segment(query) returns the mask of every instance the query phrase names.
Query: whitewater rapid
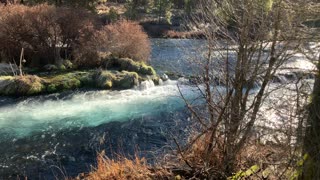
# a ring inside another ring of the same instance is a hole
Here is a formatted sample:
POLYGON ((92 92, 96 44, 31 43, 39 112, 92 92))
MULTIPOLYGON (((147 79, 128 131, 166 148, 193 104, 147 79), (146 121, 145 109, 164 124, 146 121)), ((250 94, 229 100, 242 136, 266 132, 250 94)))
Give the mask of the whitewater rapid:
MULTIPOLYGON (((161 112, 172 112, 185 106, 177 87, 178 81, 172 81, 168 80, 161 85, 155 87, 153 83, 147 82, 143 82, 140 87, 134 89, 119 91, 107 91, 103 90, 99 91, 75 92, 60 98, 58 94, 49 95, 40 97, 33 97, 5 106, 0 107, 0 131, 1 139, 16 138, 20 138, 31 135, 32 133, 48 131, 61 130, 71 128, 75 128, 92 127, 113 121, 125 121, 149 115, 154 115, 161 112)), ((192 90, 181 84, 180 86, 181 91, 186 94, 192 94, 192 90)))

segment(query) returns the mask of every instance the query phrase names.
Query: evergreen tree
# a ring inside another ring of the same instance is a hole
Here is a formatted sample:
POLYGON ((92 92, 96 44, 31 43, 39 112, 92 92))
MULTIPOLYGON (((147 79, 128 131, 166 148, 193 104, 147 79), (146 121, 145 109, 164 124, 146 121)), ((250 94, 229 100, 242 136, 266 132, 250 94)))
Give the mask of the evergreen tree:
POLYGON ((172 7, 173 5, 172 0, 154 0, 156 1, 155 3, 156 13, 158 17, 158 23, 160 23, 162 18, 164 17, 167 23, 170 24, 171 24, 172 11, 172 7))

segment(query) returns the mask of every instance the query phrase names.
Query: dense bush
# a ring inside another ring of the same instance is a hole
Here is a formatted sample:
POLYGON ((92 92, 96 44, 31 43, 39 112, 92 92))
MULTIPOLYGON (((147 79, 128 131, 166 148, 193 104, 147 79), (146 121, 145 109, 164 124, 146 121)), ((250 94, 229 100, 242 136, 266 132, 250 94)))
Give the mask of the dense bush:
POLYGON ((145 62, 149 60, 151 49, 150 42, 146 33, 142 29, 138 23, 130 21, 126 21, 122 20, 105 26, 99 30, 96 31, 93 35, 88 38, 80 38, 80 42, 78 47, 74 51, 74 56, 76 61, 78 65, 82 66, 91 67, 95 67, 101 65, 101 61, 111 55, 114 57, 125 58, 130 58, 136 61, 141 61, 145 62))
POLYGON ((127 57, 137 61, 148 61, 151 51, 150 42, 146 33, 142 29, 142 28, 138 23, 130 21, 121 21, 108 25, 103 28, 100 33, 106 35, 105 42, 107 50, 113 55, 121 58, 123 57, 127 57))
POLYGON ((80 39, 92 35, 94 32, 95 20, 92 14, 84 10, 78 9, 74 9, 63 7, 57 7, 45 4, 37 5, 38 6, 29 7, 21 5, 16 5, 0 6, 0 43, 1 61, 7 61, 18 60, 20 54, 21 48, 25 48, 25 57, 28 65, 37 66, 42 66, 46 64, 62 64, 62 56, 67 59, 71 56, 70 51, 76 48, 80 42, 80 39))
POLYGON ((27 61, 26 66, 37 66, 42 67, 47 64, 55 64, 58 68, 64 64, 63 59, 68 59, 77 65, 84 67, 96 67, 100 65, 101 60, 111 54, 120 57, 128 57, 138 61, 147 61, 150 53, 150 43, 146 34, 137 23, 128 21, 120 21, 103 27, 98 21, 97 16, 86 10, 80 8, 74 9, 66 7, 56 7, 51 5, 43 4, 30 7, 21 5, 16 5, 0 6, 0 61, 16 63, 19 59, 21 49, 24 48, 24 57, 27 61))

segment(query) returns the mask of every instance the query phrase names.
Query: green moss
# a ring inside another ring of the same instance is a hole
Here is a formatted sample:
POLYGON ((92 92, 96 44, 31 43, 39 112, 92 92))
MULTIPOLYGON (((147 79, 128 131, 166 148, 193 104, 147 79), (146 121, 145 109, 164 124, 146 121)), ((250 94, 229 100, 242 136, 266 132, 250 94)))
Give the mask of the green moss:
POLYGON ((147 64, 141 63, 141 66, 139 72, 140 73, 144 75, 156 75, 156 73, 154 69, 150 66, 145 65, 147 64))
POLYGON ((56 92, 57 90, 56 85, 54 84, 49 84, 47 87, 47 91, 50 93, 56 92))
POLYGON ((14 81, 15 78, 12 76, 0 76, 0 95, 10 95, 14 94, 17 88, 16 87, 14 81))
POLYGON ((0 76, 0 82, 3 81, 12 80, 15 78, 12 76, 0 76))
POLYGON ((61 91, 75 89, 81 87, 81 78, 86 75, 86 73, 76 72, 71 72, 73 73, 69 73, 63 74, 55 75, 48 77, 45 78, 46 81, 47 91, 51 93, 61 91))
POLYGON ((139 76, 136 72, 120 71, 122 72, 114 71, 98 71, 95 75, 96 86, 100 88, 107 89, 115 88, 120 89, 128 89, 134 87, 134 86, 139 84, 139 76))
POLYGON ((53 71, 58 70, 58 67, 56 65, 50 64, 48 64, 43 67, 46 71, 53 71))
POLYGON ((74 67, 73 63, 69 60, 64 60, 63 62, 63 66, 64 65, 66 69, 70 69, 74 68, 74 67))
POLYGON ((115 87, 121 89, 128 89, 132 88, 137 85, 139 84, 139 75, 135 72, 122 71, 122 72, 117 74, 115 79, 114 82, 115 87))
POLYGON ((58 92, 66 90, 71 90, 76 89, 82 87, 97 87, 105 89, 128 89, 138 85, 140 81, 151 79, 153 80, 155 84, 159 84, 159 78, 156 74, 152 67, 140 62, 136 62, 130 59, 124 58, 122 59, 113 59, 112 66, 114 70, 104 71, 103 70, 97 71, 89 71, 83 72, 77 71, 66 73, 61 72, 42 77, 34 76, 25 76, 21 77, 19 76, 15 77, 11 76, 0 76, 0 95, 11 95, 18 96, 29 95, 33 95, 45 93, 51 93, 58 92))
POLYGON ((89 73, 89 72, 87 73, 83 73, 79 78, 80 81, 82 86, 90 87, 94 87, 95 85, 95 81, 93 76, 95 75, 93 73, 89 73))
POLYGON ((65 65, 60 65, 59 68, 59 70, 63 70, 62 71, 66 70, 66 69, 65 65))
POLYGON ((160 77, 158 76, 152 76, 152 78, 151 78, 155 85, 159 85, 160 83, 160 77))
POLYGON ((111 89, 113 85, 113 82, 110 80, 106 81, 107 82, 103 85, 108 89, 111 89))
POLYGON ((111 89, 113 85, 113 82, 115 78, 114 74, 109 71, 98 71, 95 75, 96 86, 100 88, 107 89, 111 89))
POLYGON ((45 87, 42 81, 39 77, 35 76, 32 76, 34 77, 28 79, 27 82, 23 82, 28 86, 28 92, 27 90, 26 95, 33 95, 42 93, 45 88, 45 87))
POLYGON ((107 59, 104 63, 106 68, 115 70, 124 71, 134 72, 138 73, 142 75, 156 75, 156 73, 154 69, 150 66, 149 66, 142 62, 137 62, 131 59, 127 58, 109 58, 111 59, 107 59))
POLYGON ((140 65, 139 63, 132 60, 128 58, 120 58, 122 59, 118 59, 115 61, 119 61, 119 62, 121 66, 121 70, 128 71, 138 72, 140 69, 140 65))
POLYGON ((21 76, 12 77, 14 76, 10 76, 8 77, 1 77, 0 80, 0 94, 3 95, 13 95, 17 96, 28 95, 34 95, 42 93, 45 88, 44 84, 42 79, 36 76, 25 76, 19 77, 21 76))

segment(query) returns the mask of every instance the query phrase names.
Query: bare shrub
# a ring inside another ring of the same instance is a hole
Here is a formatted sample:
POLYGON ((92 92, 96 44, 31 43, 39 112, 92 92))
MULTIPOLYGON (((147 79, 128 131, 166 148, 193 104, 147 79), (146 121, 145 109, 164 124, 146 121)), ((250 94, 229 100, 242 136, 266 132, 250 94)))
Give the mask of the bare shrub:
POLYGON ((97 24, 93 15, 87 11, 82 9, 73 9, 65 7, 57 7, 45 4, 30 7, 21 5, 16 5, 0 6, 0 41, 2 42, 0 45, 1 59, 4 61, 11 61, 18 58, 21 48, 25 48, 25 54, 28 65, 41 66, 49 63, 58 65, 62 64, 62 50, 64 50, 64 58, 71 59, 72 54, 71 51, 77 48, 84 38, 90 37, 94 32, 95 27, 97 24))
MULTIPOLYGON (((78 8, 77 9, 73 8, 63 7, 59 7, 61 8, 57 9, 57 13, 59 17, 57 21, 58 24, 61 29, 61 38, 62 44, 64 44, 69 50, 70 48, 75 49, 79 44, 83 43, 83 39, 87 39, 90 37, 95 33, 95 29, 100 26, 97 17, 93 14, 84 9, 78 8)), ((67 53, 64 58, 72 59, 71 58, 72 54, 71 53, 67 53)))
POLYGON ((112 55, 120 57, 126 57, 131 58, 137 61, 148 61, 151 51, 150 42, 146 33, 143 31, 141 26, 137 22, 127 21, 123 20, 104 27, 100 33, 101 34, 106 34, 107 38, 105 44, 108 50, 112 55))
POLYGON ((85 67, 95 67, 100 66, 101 60, 101 59, 106 57, 108 55, 107 53, 103 53, 105 44, 104 45, 105 39, 104 41, 105 34, 100 32, 95 31, 92 27, 88 26, 87 29, 88 32, 90 31, 94 33, 84 33, 79 37, 79 42, 75 47, 73 51, 73 56, 75 61, 78 66, 85 67))
MULTIPOLYGON (((29 37, 32 36, 32 32, 31 28, 27 24, 27 20, 26 16, 22 15, 28 13, 27 9, 23 6, 19 5, 9 5, 7 6, 0 6, 0 41, 0 45, 1 57, 2 61, 11 61, 13 57, 18 56, 22 46, 23 46, 29 37)), ((27 43, 25 46, 28 45, 27 43)))
MULTIPOLYGON (((72 49, 71 57, 67 57, 70 59, 73 59, 75 63, 79 66, 84 67, 96 67, 100 65, 101 51, 102 53, 103 48, 102 48, 104 40, 104 36, 96 29, 100 26, 94 19, 96 18, 83 14, 84 17, 88 17, 86 21, 82 21, 80 27, 76 27, 69 24, 70 30, 66 29, 67 33, 69 31, 71 36, 65 37, 66 42, 71 42, 66 44, 72 49)), ((77 14, 75 13, 73 17, 77 20, 77 14)))
POLYGON ((20 49, 23 48, 26 50, 26 56, 31 59, 31 56, 35 62, 38 63, 40 62, 34 57, 40 57, 44 55, 46 56, 46 63, 51 63, 56 59, 55 55, 56 47, 60 40, 61 29, 56 22, 58 17, 56 11, 55 7, 44 4, 32 7, 28 7, 21 5, 11 5, 2 7, 0 17, 0 38, 1 42, 4 42, 0 48, 3 53, 7 56, 8 60, 16 59, 19 54, 20 49))
MULTIPOLYGON (((258 1, 239 1, 227 0, 220 4, 214 1, 200 1, 198 9, 199 14, 195 14, 190 20, 192 25, 204 31, 205 40, 203 49, 199 48, 199 53, 191 57, 191 62, 194 66, 199 67, 199 72, 192 74, 197 77, 193 84, 199 95, 194 99, 180 92, 192 115, 190 120, 194 120, 196 128, 185 146, 177 149, 178 154, 184 164, 182 168, 193 172, 197 177, 211 179, 226 178, 241 169, 239 165, 248 148, 254 141, 258 140, 257 135, 261 132, 257 132, 264 114, 268 114, 268 110, 261 108, 266 106, 271 94, 274 89, 284 88, 279 84, 274 87, 269 85, 281 66, 297 53, 307 31, 304 26, 299 25, 304 19, 295 10, 302 7, 303 3, 299 3, 283 1, 275 1, 271 9, 260 5, 258 1), (194 103, 199 99, 203 100, 203 104, 194 103), (254 87, 257 82, 259 88, 254 87)), ((251 162, 255 162, 260 158, 252 158, 251 162)), ((283 156, 277 156, 284 160, 288 160, 283 156)), ((286 144, 283 141, 277 144, 286 144)), ((293 162, 287 162, 290 166, 293 162)), ((266 129, 269 128, 263 124, 266 129)))
POLYGON ((59 66, 63 63, 63 59, 73 60, 78 65, 84 67, 96 67, 100 65, 101 59, 106 57, 109 53, 119 57, 128 57, 138 61, 148 61, 151 49, 148 37, 137 23, 128 21, 120 21, 102 28, 98 22, 96 16, 84 9, 74 9, 67 7, 57 7, 45 4, 30 7, 21 5, 16 5, 0 6, 0 43, 1 60, 11 62, 15 59, 19 59, 19 55, 21 48, 25 48, 25 59, 27 59, 27 65, 32 66, 42 66, 48 64, 55 64, 59 66))

